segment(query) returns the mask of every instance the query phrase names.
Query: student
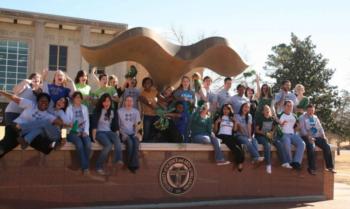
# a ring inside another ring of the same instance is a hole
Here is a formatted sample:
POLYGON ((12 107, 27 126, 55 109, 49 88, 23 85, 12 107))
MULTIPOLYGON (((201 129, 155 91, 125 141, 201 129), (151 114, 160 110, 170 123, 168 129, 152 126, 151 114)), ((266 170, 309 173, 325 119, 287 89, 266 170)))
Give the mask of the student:
MULTIPOLYGON (((52 107, 55 102, 59 99, 63 97, 69 97, 71 93, 73 93, 76 89, 74 83, 65 73, 60 70, 57 70, 54 75, 53 83, 49 84, 45 81, 44 82, 43 91, 49 94, 51 98, 52 101, 50 105, 52 107), (68 84, 68 82, 70 83, 69 88, 67 88, 68 84)), ((47 73, 47 71, 44 72, 46 73, 42 76, 45 78, 47 73)))
POLYGON ((295 93, 297 97, 296 109, 296 114, 299 116, 301 116, 306 110, 309 103, 309 98, 305 96, 304 97, 305 90, 304 86, 301 84, 297 84, 294 89, 295 93))
POLYGON ((124 93, 124 87, 123 89, 120 85, 119 87, 119 82, 118 77, 114 75, 110 75, 108 78, 108 85, 115 88, 116 91, 119 98, 121 98, 123 93, 124 93))
POLYGON ((249 99, 244 95, 245 93, 246 88, 245 85, 241 84, 239 84, 236 89, 238 93, 231 98, 231 102, 233 109, 235 113, 238 113, 242 105, 243 104, 248 102, 249 103, 250 103, 249 99))
POLYGON ((225 145, 230 149, 234 156, 235 162, 237 166, 237 169, 240 173, 243 169, 243 164, 245 159, 244 154, 244 150, 242 146, 238 143, 236 138, 235 138, 234 134, 237 130, 237 123, 234 119, 234 115, 233 110, 230 104, 224 104, 220 113, 219 118, 215 121, 214 128, 214 132, 217 133, 217 137, 222 140, 225 145))
POLYGON ((79 91, 75 91, 72 96, 72 103, 67 109, 67 114, 68 120, 70 124, 70 128, 67 129, 68 134, 67 137, 67 141, 73 143, 74 145, 80 161, 80 164, 83 174, 89 174, 89 159, 91 151, 91 139, 89 136, 89 125, 90 127, 88 108, 82 103, 83 99, 83 94, 79 91))
POLYGON ((195 92, 191 90, 190 82, 190 78, 187 76, 183 76, 181 80, 181 84, 180 85, 174 92, 175 101, 180 101, 184 102, 185 108, 185 112, 189 114, 190 113, 192 112, 193 108, 195 105, 195 92))
POLYGON ((295 130, 299 128, 297 118, 295 114, 293 114, 293 101, 287 99, 284 103, 284 109, 282 113, 278 115, 279 120, 279 124, 281 125, 283 134, 282 139, 281 139, 284 145, 285 149, 287 153, 287 157, 288 161, 293 168, 297 170, 300 170, 304 152, 305 148, 305 144, 298 134, 297 135, 295 130), (296 149, 295 153, 293 158, 292 156, 291 147, 292 143, 296 148, 296 149))
POLYGON ((123 94, 123 101, 122 106, 126 106, 124 104, 126 97, 131 96, 133 99, 133 107, 138 110, 139 110, 139 103, 140 89, 137 88, 137 82, 136 78, 128 78, 126 82, 127 82, 127 84, 123 94))
POLYGON ((185 113, 184 109, 184 105, 181 101, 175 103, 175 111, 170 113, 167 113, 167 116, 171 118, 170 122, 169 129, 174 129, 176 130, 171 130, 169 131, 173 134, 168 134, 169 138, 165 140, 169 141, 170 140, 176 142, 181 143, 185 142, 185 138, 187 138, 188 132, 188 128, 189 118, 188 114, 185 113))
POLYGON ((13 101, 18 104, 20 108, 24 109, 20 116, 14 120, 14 126, 19 134, 18 141, 21 145, 22 149, 25 149, 35 138, 41 134, 49 133, 55 133, 56 127, 53 125, 59 125, 60 127, 63 123, 62 120, 51 114, 47 111, 50 100, 50 96, 45 93, 39 93, 37 97, 37 103, 35 103, 30 100, 18 97, 15 95, 0 91, 0 94, 13 101))
POLYGON ((126 143, 127 151, 127 162, 128 168, 131 172, 135 173, 139 166, 138 154, 139 150, 139 140, 141 140, 140 136, 138 136, 139 131, 140 115, 139 111, 132 106, 134 101, 132 96, 128 96, 125 98, 124 107, 118 109, 120 132, 122 137, 122 141, 126 143))
POLYGON ((272 142, 275 146, 277 150, 279 156, 282 163, 282 167, 287 168, 292 168, 287 161, 286 152, 283 145, 280 140, 275 138, 275 135, 276 127, 278 124, 277 122, 272 115, 272 112, 269 105, 265 105, 263 110, 263 114, 262 116, 257 118, 256 123, 256 129, 255 135, 258 142, 258 143, 263 145, 264 149, 264 156, 266 164, 266 172, 269 174, 273 173, 272 172, 271 161, 271 144, 272 142))
MULTIPOLYGON (((206 102, 209 102, 210 106, 210 112, 213 116, 214 115, 217 108, 217 96, 210 88, 212 81, 211 77, 207 76, 206 75, 203 79, 203 83, 201 88, 199 92, 199 95, 198 104, 202 104, 206 102)), ((197 105, 200 106, 202 105, 197 105)))
MULTIPOLYGON (((14 94, 18 96, 19 97, 31 100, 32 102, 36 102, 36 95, 41 92, 42 92, 41 85, 42 81, 41 79, 41 75, 37 73, 33 73, 28 77, 29 78, 22 81, 17 85, 15 86, 13 90, 14 94)), ((5 125, 9 125, 12 124, 15 119, 20 115, 23 110, 23 109, 19 107, 19 105, 12 101, 10 101, 5 110, 5 125)))
POLYGON ((204 103, 196 112, 194 112, 191 118, 189 126, 190 126, 192 140, 194 143, 207 144, 212 144, 214 147, 216 164, 219 165, 226 165, 230 163, 230 162, 225 160, 224 157, 223 153, 220 148, 220 144, 219 139, 217 139, 212 131, 212 120, 209 116, 208 111, 209 113, 209 105, 208 103, 204 103))
POLYGON ((149 77, 145 77, 142 82, 142 85, 144 89, 140 95, 139 98, 140 104, 141 102, 143 117, 143 142, 154 142, 155 140, 155 135, 157 131, 154 125, 154 124, 159 118, 156 114, 155 109, 158 107, 157 102, 157 98, 158 92, 154 86, 153 85, 153 80, 149 77))
POLYGON ((117 93, 115 89, 115 88, 108 85, 108 77, 106 74, 102 73, 103 74, 100 74, 98 78, 99 80, 99 87, 96 91, 92 92, 92 96, 95 102, 97 102, 100 97, 105 94, 108 93, 113 100, 114 101, 118 102, 119 100, 118 95, 117 97, 117 93))
POLYGON ((246 145, 247 148, 249 152, 253 159, 253 162, 262 162, 264 159, 264 157, 260 157, 259 154, 258 149, 258 145, 255 138, 252 138, 252 118, 249 112, 250 110, 250 104, 247 102, 242 104, 238 113, 234 116, 236 121, 237 121, 238 130, 236 134, 237 140, 240 145, 246 145))
POLYGON ((279 114, 283 112, 284 108, 284 102, 288 100, 292 101, 293 103, 294 104, 295 104, 297 100, 295 94, 290 91, 291 87, 291 82, 288 80, 284 80, 282 83, 282 85, 280 91, 276 94, 274 99, 275 105, 276 114, 279 114))
POLYGON ((76 88, 77 91, 81 92, 81 93, 83 96, 83 101, 82 99, 83 104, 87 106, 87 108, 90 104, 90 97, 91 87, 88 83, 88 77, 87 73, 83 70, 79 70, 81 71, 78 71, 76 76, 74 80, 74 81, 76 88))
POLYGON ((114 152, 113 163, 119 166, 123 165, 122 156, 121 146, 121 142, 118 133, 119 129, 118 120, 118 116, 117 111, 113 110, 112 105, 112 98, 108 93, 104 93, 99 99, 93 114, 93 118, 91 122, 92 126, 92 137, 94 141, 97 140, 101 144, 103 148, 97 160, 96 165, 96 170, 98 174, 105 175, 107 174, 103 167, 104 164, 107 159, 109 153, 112 149, 113 144, 114 146, 114 152))
POLYGON ((166 110, 172 107, 174 103, 174 99, 173 94, 174 88, 171 86, 165 86, 158 96, 158 98, 157 96, 159 106, 166 110))
POLYGON ((273 97, 272 95, 270 86, 266 84, 263 84, 261 87, 260 92, 259 90, 258 105, 256 111, 256 115, 255 117, 257 120, 262 117, 263 117, 264 107, 266 105, 268 105, 270 108, 272 115, 272 116, 276 117, 274 105, 273 101, 273 97))
POLYGON ((232 78, 228 77, 227 76, 224 80, 224 86, 222 90, 218 92, 217 96, 217 100, 218 106, 217 105, 218 111, 222 108, 222 106, 225 104, 229 104, 231 103, 231 99, 232 95, 231 95, 230 91, 232 84, 232 78))
POLYGON ((315 114, 315 108, 311 103, 307 107, 306 112, 299 119, 301 130, 302 139, 303 139, 306 145, 308 160, 308 172, 312 175, 316 175, 315 154, 315 145, 322 149, 323 153, 324 161, 325 159, 326 169, 330 172, 335 173, 334 168, 333 159, 330 147, 326 136, 323 128, 319 119, 315 114))

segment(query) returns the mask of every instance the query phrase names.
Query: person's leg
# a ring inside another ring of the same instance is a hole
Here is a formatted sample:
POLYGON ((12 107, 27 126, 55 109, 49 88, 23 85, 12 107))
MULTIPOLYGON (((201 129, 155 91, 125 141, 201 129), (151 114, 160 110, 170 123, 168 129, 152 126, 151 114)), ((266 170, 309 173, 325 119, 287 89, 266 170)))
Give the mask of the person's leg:
POLYGON ((293 134, 291 139, 291 143, 295 146, 296 149, 295 154, 293 160, 293 162, 296 162, 300 164, 301 165, 303 158, 305 148, 305 144, 301 138, 296 134, 293 134))
POLYGON ((91 153, 91 138, 88 136, 84 137, 80 137, 82 138, 83 147, 84 151, 84 154, 86 158, 89 161, 91 153))
POLYGON ((315 169, 316 171, 315 158, 315 148, 314 144, 310 142, 308 138, 304 136, 305 137, 302 137, 303 140, 305 144, 307 153, 308 166, 308 170, 310 173, 314 171, 315 169))
POLYGON ((211 142, 210 137, 206 135, 199 134, 194 136, 193 137, 192 139, 193 143, 207 144, 210 144, 211 142))
POLYGON ((261 136, 257 136, 256 139, 258 142, 258 143, 263 145, 264 149, 264 156, 266 164, 267 165, 271 165, 271 146, 270 144, 266 138, 267 137, 261 136))
POLYGON ((329 145, 325 139, 324 138, 320 138, 318 137, 315 142, 317 146, 321 148, 323 152, 324 159, 326 164, 326 168, 329 169, 334 169, 333 157, 332 156, 331 149, 329 145))
POLYGON ((286 150, 285 151, 285 147, 281 140, 282 139, 276 139, 273 143, 276 148, 278 156, 279 156, 280 161, 282 165, 285 165, 289 163, 288 158, 288 154, 286 150))
POLYGON ((292 161, 291 145, 291 136, 293 135, 289 134, 283 134, 282 138, 282 142, 284 146, 284 149, 286 153, 286 161, 289 163, 293 162, 292 161))
POLYGON ((112 143, 113 143, 114 147, 114 154, 113 163, 122 162, 122 153, 121 142, 119 136, 115 133, 111 131, 107 132, 106 133, 106 134, 112 143))
POLYGON ((259 158, 259 154, 257 149, 254 146, 248 139, 248 137, 240 135, 238 137, 237 135, 237 140, 240 145, 244 145, 246 146, 248 151, 253 159, 253 160, 257 160, 259 158))
POLYGON ((134 136, 130 135, 128 139, 128 144, 130 153, 129 154, 129 163, 128 167, 133 171, 134 171, 139 168, 139 161, 138 157, 139 147, 139 143, 138 139, 134 136))
POLYGON ((4 156, 4 155, 12 150, 19 144, 16 139, 18 136, 18 132, 16 132, 16 131, 12 125, 6 125, 5 130, 5 134, 3 139, 1 140, 0 141, 0 158, 4 156))
POLYGON ((152 142, 151 135, 152 120, 152 116, 150 116, 144 115, 143 122, 143 142, 152 142))
POLYGON ((106 132, 98 131, 96 134, 96 139, 103 147, 99 156, 96 162, 96 170, 100 171, 103 170, 103 165, 105 162, 108 156, 108 155, 112 148, 112 144, 110 140, 106 134, 106 132))
POLYGON ((210 135, 210 140, 212 145, 214 146, 215 158, 216 162, 220 162, 225 160, 224 157, 223 153, 220 147, 219 139, 217 138, 213 135, 211 137, 210 135))
POLYGON ((5 125, 12 125, 15 123, 13 122, 20 114, 21 113, 6 112, 5 113, 4 121, 5 125))
POLYGON ((241 146, 237 144, 236 139, 235 140, 234 136, 222 135, 217 136, 224 141, 223 142, 231 151, 234 156, 235 163, 238 165, 244 162, 244 151, 241 147, 241 146))
POLYGON ((80 162, 82 171, 83 170, 88 169, 89 159, 86 155, 84 150, 83 139, 78 136, 75 134, 69 133, 67 136, 67 141, 73 143, 75 146, 76 151, 78 155, 80 162))

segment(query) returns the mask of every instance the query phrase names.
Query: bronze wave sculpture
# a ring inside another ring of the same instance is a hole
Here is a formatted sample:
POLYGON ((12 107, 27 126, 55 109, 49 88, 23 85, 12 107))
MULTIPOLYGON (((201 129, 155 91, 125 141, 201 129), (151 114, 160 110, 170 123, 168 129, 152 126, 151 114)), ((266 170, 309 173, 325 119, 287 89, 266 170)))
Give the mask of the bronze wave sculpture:
POLYGON ((204 39, 194 44, 186 46, 180 46, 169 42, 160 37, 150 29, 138 27, 125 31, 107 43, 97 46, 81 46, 81 52, 86 61, 95 66, 105 66, 124 61, 134 61, 139 63, 144 66, 158 87, 175 83, 184 75, 192 69, 200 67, 208 68, 223 76, 234 76, 242 72, 247 66, 240 57, 229 45, 227 40, 221 37, 212 37, 204 39))

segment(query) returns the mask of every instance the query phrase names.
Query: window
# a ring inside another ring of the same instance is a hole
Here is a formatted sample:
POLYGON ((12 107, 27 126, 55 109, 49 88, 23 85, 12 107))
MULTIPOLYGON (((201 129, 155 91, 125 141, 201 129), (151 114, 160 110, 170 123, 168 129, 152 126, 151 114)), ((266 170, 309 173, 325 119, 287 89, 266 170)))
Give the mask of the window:
POLYGON ((63 71, 67 71, 67 52, 68 50, 66 46, 50 45, 49 48, 49 70, 55 70, 59 69, 63 71))
MULTIPOLYGON (((97 75, 101 74, 105 74, 105 67, 97 67, 96 74, 99 74, 97 75)), ((90 64, 89 65, 89 71, 87 72, 91 73, 93 68, 94 68, 94 66, 90 64)))
POLYGON ((28 63, 28 46, 27 42, 22 41, 6 40, 0 40, 0 89, 8 91, 12 91, 13 87, 21 81, 27 77, 28 63))

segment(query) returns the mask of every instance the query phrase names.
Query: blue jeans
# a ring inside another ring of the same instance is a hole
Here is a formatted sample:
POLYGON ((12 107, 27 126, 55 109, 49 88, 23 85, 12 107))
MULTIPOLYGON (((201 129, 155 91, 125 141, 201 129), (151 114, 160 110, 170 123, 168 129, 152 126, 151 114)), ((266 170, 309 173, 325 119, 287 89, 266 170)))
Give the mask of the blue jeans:
POLYGON ((218 162, 224 160, 224 156, 223 153, 220 148, 219 139, 218 139, 214 136, 213 135, 209 136, 208 134, 197 134, 192 137, 193 143, 208 144, 212 144, 214 147, 215 156, 215 160, 218 162))
POLYGON ((264 151, 264 157, 266 164, 267 165, 271 165, 271 145, 267 138, 264 136, 258 135, 257 134, 256 139, 258 142, 258 143, 263 145, 264 151))
POLYGON ((303 156, 305 148, 305 144, 301 138, 298 135, 294 134, 286 134, 284 133, 282 137, 282 141, 284 145, 285 149, 287 153, 287 160, 289 163, 293 162, 302 163, 303 156), (292 144, 295 146, 296 150, 293 158, 292 156, 291 147, 292 144))
POLYGON ((258 150, 258 144, 255 138, 254 137, 250 143, 249 139, 248 141, 249 137, 242 135, 237 135, 237 140, 240 145, 242 145, 242 144, 246 146, 248 151, 253 159, 256 160, 260 157, 258 150))
POLYGON ((126 143, 127 155, 127 160, 128 168, 134 170, 138 169, 139 167, 139 161, 138 157, 139 147, 139 140, 134 136, 136 135, 128 135, 128 137, 125 142, 126 143))
POLYGON ((97 160, 96 165, 96 170, 103 169, 103 165, 107 158, 110 151, 111 151, 113 144, 114 146, 114 157, 112 161, 114 163, 115 163, 122 160, 121 142, 118 135, 114 132, 110 131, 97 131, 96 136, 97 141, 103 146, 103 148, 97 160))
POLYGON ((288 158, 288 154, 285 148, 283 143, 280 138, 277 138, 273 143, 276 148, 281 164, 288 163, 289 163, 288 158))
POLYGON ((4 114, 5 118, 4 119, 5 125, 10 125, 14 123, 13 121, 21 114, 19 113, 9 112, 5 112, 5 116, 4 114))
POLYGON ((84 137, 71 133, 70 132, 67 136, 67 141, 72 143, 75 145, 76 151, 80 160, 81 168, 83 170, 88 169, 89 167, 89 159, 91 151, 91 140, 89 136, 84 137))
POLYGON ((154 137, 156 131, 156 127, 155 129, 154 124, 158 119, 160 117, 156 116, 150 116, 144 115, 143 122, 143 142, 155 142, 154 137))
POLYGON ((19 124, 21 128, 21 134, 24 138, 27 143, 29 144, 33 141, 36 136, 42 135, 51 141, 59 141, 61 138, 61 133, 60 128, 59 128, 55 126, 48 120, 38 120, 34 121, 21 124, 19 124))

